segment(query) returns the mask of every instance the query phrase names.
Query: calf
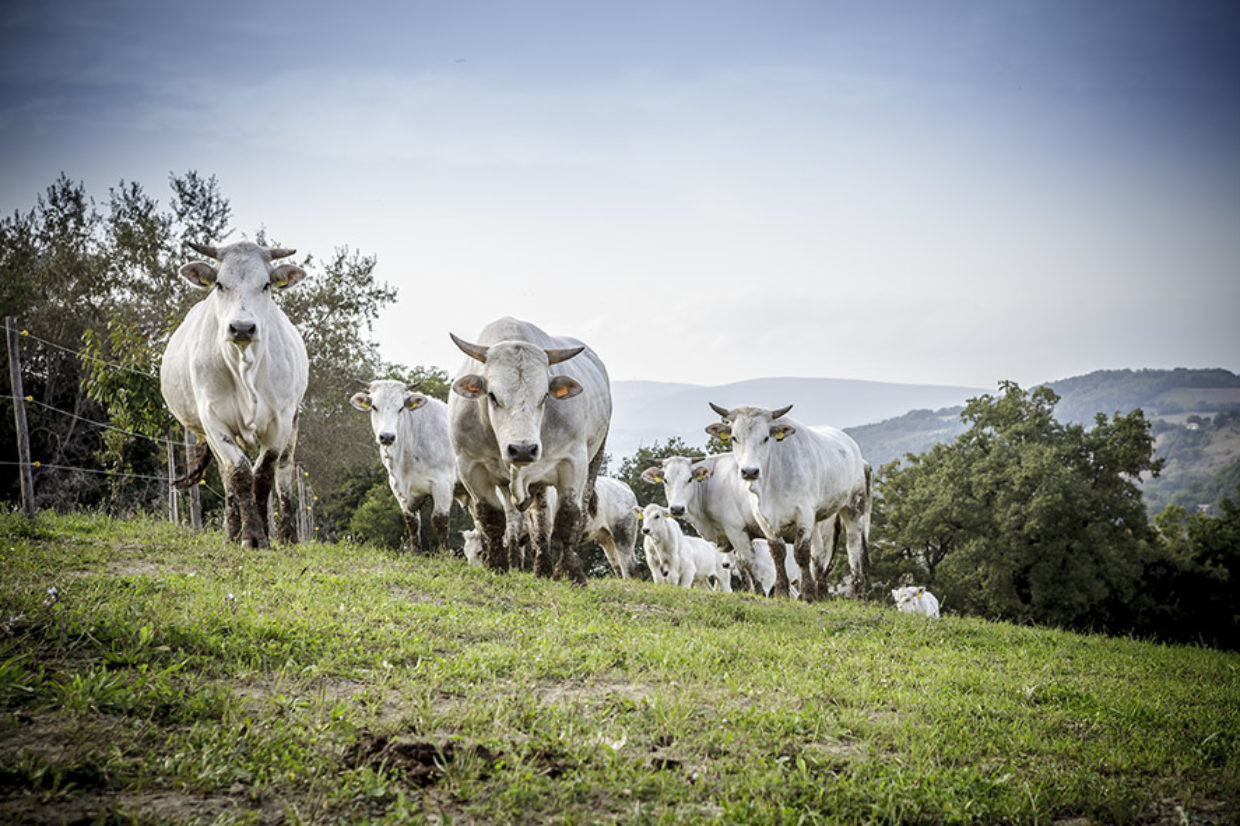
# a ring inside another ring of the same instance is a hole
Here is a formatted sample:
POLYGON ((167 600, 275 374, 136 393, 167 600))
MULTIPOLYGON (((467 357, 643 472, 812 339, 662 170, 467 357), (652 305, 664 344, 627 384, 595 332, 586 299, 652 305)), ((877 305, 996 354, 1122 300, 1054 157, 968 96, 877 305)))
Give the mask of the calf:
POLYGON ((729 556, 721 553, 714 544, 704 539, 686 536, 678 524, 661 505, 650 503, 644 509, 634 508, 641 516, 643 534, 651 541, 646 546, 649 555, 652 549, 664 581, 687 588, 696 586, 731 592, 732 565, 729 556))
POLYGON ((903 612, 936 618, 940 617, 940 605, 938 599, 923 587, 915 586, 906 586, 891 590, 891 595, 899 610, 903 612))

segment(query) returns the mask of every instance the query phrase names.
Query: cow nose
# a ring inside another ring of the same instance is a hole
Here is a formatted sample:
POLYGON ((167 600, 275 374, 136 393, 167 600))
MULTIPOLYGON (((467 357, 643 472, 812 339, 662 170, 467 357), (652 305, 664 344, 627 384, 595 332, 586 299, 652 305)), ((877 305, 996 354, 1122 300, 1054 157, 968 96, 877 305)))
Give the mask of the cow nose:
POLYGON ((753 481, 758 479, 760 474, 759 468, 753 467, 745 467, 740 470, 741 478, 747 481, 753 481))
POLYGON ((253 339, 256 331, 257 326, 255 322, 239 321, 234 321, 229 324, 228 329, 230 338, 237 341, 248 341, 253 339))
POLYGON ((651 528, 648 526, 643 526, 641 529, 642 533, 645 534, 649 535, 651 532, 651 528))
POLYGON ((537 459, 539 451, 539 445, 532 443, 510 443, 507 447, 508 460, 516 464, 531 463, 537 459))
POLYGON ((389 432, 381 432, 377 437, 380 444, 387 446, 392 445, 396 439, 396 434, 389 432))
POLYGON ((679 516, 683 515, 685 512, 685 507, 682 505, 673 505, 669 507, 669 511, 672 515, 679 516))

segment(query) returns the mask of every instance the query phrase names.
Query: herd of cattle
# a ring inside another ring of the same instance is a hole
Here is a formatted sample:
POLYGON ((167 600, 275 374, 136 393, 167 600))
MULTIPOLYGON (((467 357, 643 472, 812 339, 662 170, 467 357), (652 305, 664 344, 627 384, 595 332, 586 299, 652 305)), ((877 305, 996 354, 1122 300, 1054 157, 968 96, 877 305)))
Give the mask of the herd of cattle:
MULTIPOLYGON (((533 572, 585 584, 585 573, 576 548, 586 537, 601 544, 614 573, 625 578, 635 574, 638 527, 653 580, 686 587, 700 584, 730 592, 733 574, 758 593, 815 600, 841 534, 847 546, 852 596, 862 593, 868 574, 872 473, 855 442, 838 429, 806 427, 787 417, 790 408, 712 407, 721 418, 705 429, 731 446, 730 454, 665 458, 642 474, 646 480, 663 485, 668 505, 640 504, 627 484, 599 474, 612 411, 608 372, 595 352, 579 340, 550 336, 532 323, 504 317, 485 326, 473 341, 449 335, 464 355, 446 404, 394 380, 372 380, 350 402, 368 413, 393 494, 401 506, 412 547, 421 547, 420 508, 430 499, 432 527, 443 551, 453 500, 469 508, 476 530, 466 532, 466 556, 497 571, 523 565, 526 544, 533 549, 533 572), (685 535, 677 520, 687 518, 702 538, 685 535)), ((268 546, 267 503, 274 487, 279 501, 277 539, 288 544, 297 541, 292 487, 298 411, 310 375, 304 341, 271 296, 305 277, 299 266, 273 263, 295 251, 242 242, 219 248, 189 244, 216 264, 194 260, 179 271, 193 285, 209 291, 172 334, 161 364, 161 390, 171 413, 202 441, 177 487, 197 484, 214 455, 225 486, 225 533, 244 547, 268 546), (246 452, 257 450, 258 460, 252 466, 246 452)), ((925 589, 907 598, 899 588, 892 595, 901 609, 931 614, 925 589)))

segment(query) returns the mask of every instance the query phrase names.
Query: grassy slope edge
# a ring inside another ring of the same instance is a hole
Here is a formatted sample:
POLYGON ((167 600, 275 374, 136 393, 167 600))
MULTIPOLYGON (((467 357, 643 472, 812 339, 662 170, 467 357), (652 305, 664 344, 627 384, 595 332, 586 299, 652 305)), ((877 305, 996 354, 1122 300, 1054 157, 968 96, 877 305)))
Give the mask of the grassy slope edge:
POLYGON ((1240 810, 1240 655, 946 617, 938 622, 838 600, 810 606, 606 579, 580 589, 519 574, 497 576, 452 560, 406 557, 363 546, 316 544, 243 553, 214 534, 196 535, 163 523, 42 514, 37 530, 8 514, 0 522, 0 822, 698 822, 1081 822, 1234 823, 1240 810))

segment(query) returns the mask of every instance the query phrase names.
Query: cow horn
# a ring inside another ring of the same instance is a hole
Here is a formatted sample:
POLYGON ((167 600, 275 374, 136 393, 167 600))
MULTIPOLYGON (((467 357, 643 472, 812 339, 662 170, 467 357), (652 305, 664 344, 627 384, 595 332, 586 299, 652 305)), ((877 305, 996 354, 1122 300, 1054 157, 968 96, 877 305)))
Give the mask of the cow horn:
POLYGON ((269 260, 275 260, 281 258, 290 256, 295 254, 297 250, 290 248, 271 248, 269 251, 269 260))
POLYGON ((449 334, 452 340, 456 345, 460 349, 467 355, 483 363, 486 362, 487 355, 489 348, 484 346, 465 341, 454 334, 450 332, 449 334))
POLYGON ((421 382, 415 382, 411 383, 406 383, 406 390, 410 392, 416 392, 420 387, 421 382))
POLYGON ((708 402, 710 408, 725 419, 728 419, 730 415, 730 411, 717 405, 712 402, 708 402))
POLYGON ((794 405, 790 404, 778 410, 772 411, 771 416, 772 419, 777 419, 788 413, 794 405))
POLYGON ((185 244, 201 254, 216 260, 219 260, 219 254, 217 249, 212 246, 198 244, 190 241, 186 241, 185 244))
POLYGON ((557 349, 546 349, 545 352, 548 358, 548 364, 553 365, 567 360, 577 355, 585 349, 585 344, 577 347, 557 349))

